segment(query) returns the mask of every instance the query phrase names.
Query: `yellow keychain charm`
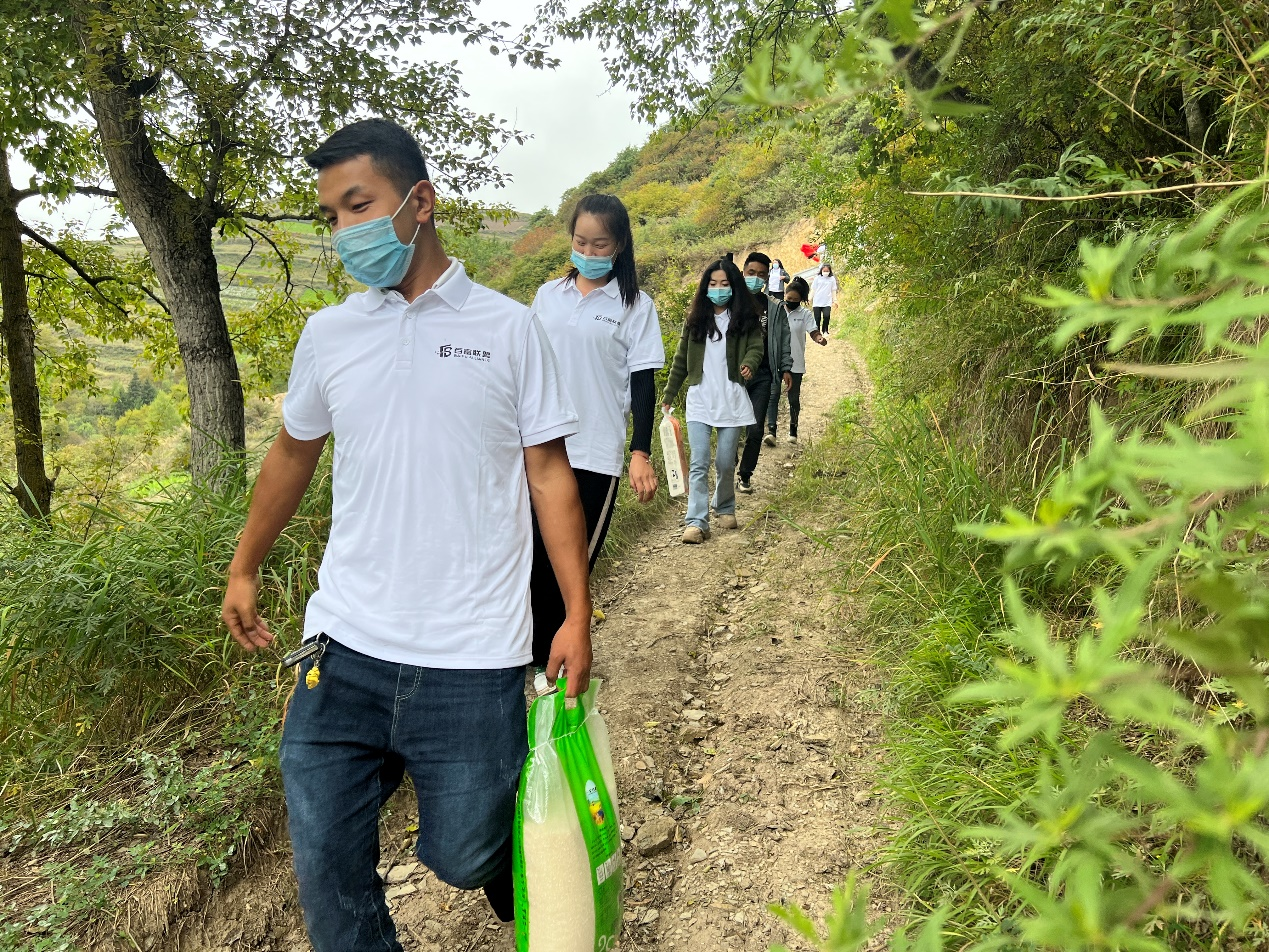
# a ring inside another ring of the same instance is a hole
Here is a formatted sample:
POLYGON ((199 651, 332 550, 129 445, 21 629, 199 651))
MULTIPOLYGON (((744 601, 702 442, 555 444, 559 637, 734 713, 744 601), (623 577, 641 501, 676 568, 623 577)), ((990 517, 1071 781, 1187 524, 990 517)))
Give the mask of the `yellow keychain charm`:
POLYGON ((318 685, 320 678, 319 664, 316 661, 305 677, 305 681, 307 689, 312 689, 318 685))

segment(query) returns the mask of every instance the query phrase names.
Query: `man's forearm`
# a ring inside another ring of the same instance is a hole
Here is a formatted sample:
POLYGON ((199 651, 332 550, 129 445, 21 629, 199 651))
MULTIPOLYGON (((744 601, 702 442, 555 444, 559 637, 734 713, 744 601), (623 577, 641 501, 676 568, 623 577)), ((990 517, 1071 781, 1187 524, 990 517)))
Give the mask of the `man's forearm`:
POLYGON ((296 441, 283 432, 268 451, 254 488, 247 521, 230 568, 230 574, 254 576, 277 539, 297 510, 316 468, 325 441, 296 441))
POLYGON ((528 451, 526 458, 534 457, 529 474, 530 493, 542 538, 564 602, 567 616, 571 618, 589 618, 592 610, 589 582, 589 561, 585 518, 573 473, 561 442, 559 450, 535 447, 528 451))
POLYGON ((549 491, 534 497, 534 505, 538 518, 540 532, 558 584, 568 618, 591 617, 592 605, 589 583, 589 557, 586 545, 586 528, 584 514, 575 487, 570 501, 564 487, 560 487, 559 491, 549 491))

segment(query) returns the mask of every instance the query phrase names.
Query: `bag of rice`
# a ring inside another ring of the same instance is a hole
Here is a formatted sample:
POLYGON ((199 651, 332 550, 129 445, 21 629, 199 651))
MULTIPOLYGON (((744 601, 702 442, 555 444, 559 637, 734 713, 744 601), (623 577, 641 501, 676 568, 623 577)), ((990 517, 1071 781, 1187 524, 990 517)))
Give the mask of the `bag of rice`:
POLYGON ((514 827, 514 870, 517 952, 605 952, 615 946, 621 926, 623 869, 612 760, 607 727, 595 704, 600 681, 592 680, 587 691, 573 702, 565 699, 565 679, 559 679, 557 692, 534 700, 529 716, 529 754, 521 777, 514 827))
POLYGON ((687 493, 688 466, 681 425, 671 412, 663 409, 663 419, 659 428, 659 435, 662 448, 664 466, 668 491, 671 497, 680 497, 687 493))

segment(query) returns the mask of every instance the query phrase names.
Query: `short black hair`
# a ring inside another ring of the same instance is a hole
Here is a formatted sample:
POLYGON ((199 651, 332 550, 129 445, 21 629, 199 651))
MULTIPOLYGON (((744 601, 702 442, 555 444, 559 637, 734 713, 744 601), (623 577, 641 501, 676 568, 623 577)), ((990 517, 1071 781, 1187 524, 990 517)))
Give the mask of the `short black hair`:
POLYGON ((769 256, 759 251, 754 251, 749 253, 744 263, 745 266, 752 262, 757 262, 765 267, 770 268, 772 262, 769 256))
POLYGON ((336 131, 314 151, 305 157, 306 164, 318 171, 363 155, 369 157, 374 167, 397 187, 404 196, 420 181, 430 179, 420 144, 406 129, 394 122, 379 117, 354 122, 336 131))

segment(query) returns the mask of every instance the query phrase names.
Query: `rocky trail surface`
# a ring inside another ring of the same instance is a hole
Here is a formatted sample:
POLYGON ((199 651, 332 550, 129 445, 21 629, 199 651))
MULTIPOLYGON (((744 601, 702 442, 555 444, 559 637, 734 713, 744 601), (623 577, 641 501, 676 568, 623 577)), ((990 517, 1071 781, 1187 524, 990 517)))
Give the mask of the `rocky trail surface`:
MULTIPOLYGON (((879 674, 869 662, 869 648, 851 633, 850 605, 831 591, 838 560, 770 506, 806 444, 824 432, 829 412, 841 398, 868 388, 858 355, 840 338, 825 348, 809 346, 801 425, 803 446, 764 447, 752 495, 739 495, 740 531, 717 531, 704 546, 680 544, 682 506, 676 506, 605 570, 595 589, 595 603, 605 616, 595 629, 596 675, 604 679, 599 701, 612 735, 626 863, 626 921, 620 948, 713 952, 722 949, 763 950, 790 937, 766 906, 790 900, 820 918, 847 869, 869 864, 878 844, 878 822, 870 787, 880 739, 879 674)), ((388 804, 381 831, 387 894, 404 948, 422 952, 515 949, 511 930, 498 925, 480 893, 462 893, 440 884, 412 857, 416 830, 412 790, 404 789, 388 804)), ((307 951, 284 835, 235 884, 169 930, 167 947, 185 952, 307 951)))

